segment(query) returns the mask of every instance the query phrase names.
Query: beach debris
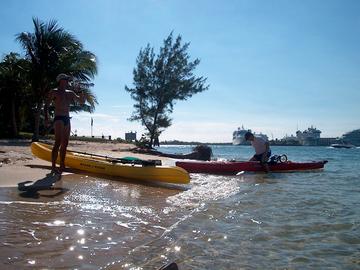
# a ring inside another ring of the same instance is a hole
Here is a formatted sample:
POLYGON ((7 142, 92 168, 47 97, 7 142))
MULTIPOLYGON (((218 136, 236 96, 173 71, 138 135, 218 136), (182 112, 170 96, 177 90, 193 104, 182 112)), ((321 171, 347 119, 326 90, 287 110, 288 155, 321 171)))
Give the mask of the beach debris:
POLYGON ((161 267, 159 270, 179 270, 179 269, 176 263, 174 262, 167 264, 161 267))
POLYGON ((31 160, 34 158, 28 154, 19 153, 17 152, 11 151, 9 152, 4 152, 6 153, 0 156, 0 161, 3 165, 6 164, 14 164, 18 161, 24 161, 31 160))
POLYGON ((166 157, 178 159, 190 159, 197 160, 208 161, 211 159, 212 155, 212 148, 206 145, 197 145, 197 146, 193 148, 191 153, 187 154, 174 154, 162 153, 162 152, 151 149, 138 148, 132 151, 132 152, 137 153, 147 154, 156 155, 164 157, 166 157))
POLYGON ((7 157, 3 158, 0 159, 1 164, 7 164, 11 163, 11 159, 7 157))

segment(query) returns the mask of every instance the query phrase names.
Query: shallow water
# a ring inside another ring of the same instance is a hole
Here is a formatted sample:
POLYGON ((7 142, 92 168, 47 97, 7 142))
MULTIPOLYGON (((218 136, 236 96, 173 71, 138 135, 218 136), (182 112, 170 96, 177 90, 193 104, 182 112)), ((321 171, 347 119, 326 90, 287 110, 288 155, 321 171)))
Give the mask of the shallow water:
MULTIPOLYGON (((322 268, 345 269, 360 269, 360 149, 336 149, 321 147, 272 147, 274 154, 287 153, 289 160, 330 160, 324 170, 304 173, 245 174, 238 176, 218 176, 192 173, 191 185, 184 187, 136 183, 82 175, 65 175, 57 185, 65 190, 56 196, 55 191, 44 191, 39 198, 22 198, 14 188, 0 188, 0 269, 21 269, 26 266, 37 269, 156 269, 167 262, 176 261, 181 269, 317 269, 322 268)), ((249 146, 213 146, 214 158, 246 160, 253 153, 249 146)), ((192 147, 171 146, 161 147, 161 151, 175 153, 189 153, 192 147)))

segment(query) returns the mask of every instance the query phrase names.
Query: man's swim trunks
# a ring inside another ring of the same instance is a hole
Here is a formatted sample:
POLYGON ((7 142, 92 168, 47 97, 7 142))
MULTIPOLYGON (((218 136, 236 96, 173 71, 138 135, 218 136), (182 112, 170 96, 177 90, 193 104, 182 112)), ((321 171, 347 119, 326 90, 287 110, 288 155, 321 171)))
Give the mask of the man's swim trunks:
POLYGON ((64 126, 66 126, 70 124, 70 121, 71 117, 67 116, 58 115, 54 117, 54 123, 59 120, 62 121, 63 121, 64 126))

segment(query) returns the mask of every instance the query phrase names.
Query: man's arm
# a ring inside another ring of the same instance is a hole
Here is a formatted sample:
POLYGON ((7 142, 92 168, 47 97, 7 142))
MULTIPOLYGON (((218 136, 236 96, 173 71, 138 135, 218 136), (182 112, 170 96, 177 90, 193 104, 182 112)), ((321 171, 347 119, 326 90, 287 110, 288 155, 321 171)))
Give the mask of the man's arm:
POLYGON ((270 148, 269 144, 270 143, 266 141, 265 144, 266 149, 262 156, 262 160, 261 162, 263 163, 267 161, 268 159, 268 153, 270 148))
MULTIPOLYGON (((49 91, 45 98, 45 108, 47 108, 48 109, 51 104, 55 98, 55 95, 56 93, 54 89, 53 89, 49 91)), ((45 116, 45 127, 47 128, 51 125, 49 121, 49 117, 48 110, 47 111, 46 109, 45 116)))
POLYGON ((50 90, 47 96, 45 102, 47 103, 45 104, 50 104, 55 97, 55 93, 53 92, 56 90, 50 90))
POLYGON ((80 104, 84 104, 85 102, 85 97, 83 92, 81 91, 80 91, 76 93, 75 92, 71 92, 73 93, 73 100, 80 103, 80 104))

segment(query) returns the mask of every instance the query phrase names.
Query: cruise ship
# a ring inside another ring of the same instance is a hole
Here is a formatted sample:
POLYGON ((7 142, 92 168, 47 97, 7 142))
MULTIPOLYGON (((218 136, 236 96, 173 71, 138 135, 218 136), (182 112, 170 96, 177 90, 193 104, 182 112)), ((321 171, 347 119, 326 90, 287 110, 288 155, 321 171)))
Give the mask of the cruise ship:
POLYGON ((313 145, 318 145, 320 138, 321 131, 312 126, 302 132, 299 129, 296 133, 296 136, 298 140, 301 145, 308 145, 306 146, 313 145))
POLYGON ((345 142, 349 143, 355 146, 360 146, 360 129, 359 129, 349 132, 345 133, 342 137, 341 139, 345 142))
POLYGON ((241 129, 240 127, 236 130, 233 133, 233 145, 245 145, 250 143, 246 141, 244 135, 245 137, 246 132, 250 132, 254 134, 254 136, 259 137, 265 140, 266 141, 268 141, 268 139, 267 135, 260 133, 258 134, 251 131, 251 129, 245 129, 242 125, 241 129))

